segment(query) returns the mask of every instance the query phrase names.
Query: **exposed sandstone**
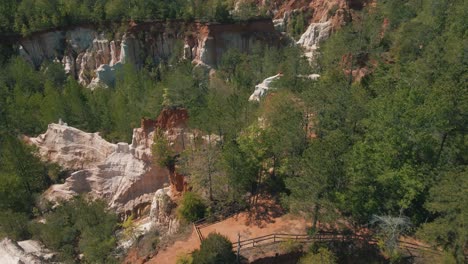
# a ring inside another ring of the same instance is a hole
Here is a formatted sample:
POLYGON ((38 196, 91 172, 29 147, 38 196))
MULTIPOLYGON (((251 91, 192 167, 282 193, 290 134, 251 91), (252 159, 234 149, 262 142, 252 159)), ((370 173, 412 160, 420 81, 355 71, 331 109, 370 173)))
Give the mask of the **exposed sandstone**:
POLYGON ((172 193, 172 189, 168 187, 157 190, 154 195, 153 200, 151 205, 150 216, 150 223, 152 223, 152 227, 165 234, 170 235, 175 233, 178 231, 179 223, 177 219, 173 213, 173 209, 175 208, 175 203, 173 202, 171 197, 172 193))
MULTIPOLYGON (((30 142, 38 146, 41 155, 47 160, 56 162, 66 169, 75 170, 66 180, 64 184, 57 184, 50 187, 45 196, 48 200, 57 201, 64 199, 68 199, 78 194, 87 193, 94 197, 106 199, 110 207, 119 212, 131 212, 135 209, 140 210, 140 204, 150 204, 153 193, 160 188, 168 181, 169 173, 167 169, 151 165, 151 158, 141 159, 135 155, 135 148, 146 149, 150 148, 151 144, 130 146, 126 143, 111 144, 103 139, 96 133, 89 133, 61 124, 50 124, 47 132, 37 138, 31 138, 30 142)), ((151 156, 151 151, 146 152, 151 156)))
MULTIPOLYGON (((93 197, 105 199, 108 203, 110 208, 113 208, 124 217, 128 216, 134 213, 138 216, 150 210, 150 206, 153 200, 154 193, 169 182, 174 191, 184 191, 186 187, 185 177, 176 172, 175 166, 164 168, 154 164, 151 151, 155 131, 159 130, 166 137, 173 152, 177 155, 199 139, 207 141, 206 137, 201 136, 198 132, 187 130, 188 112, 182 108, 169 108, 163 110, 156 120, 142 119, 140 128, 134 129, 131 145, 124 143, 113 144, 104 140, 96 133, 87 133, 62 123, 58 124, 50 124, 47 132, 36 138, 30 138, 28 142, 38 146, 40 155, 46 160, 56 162, 64 168, 73 171, 63 184, 57 184, 50 187, 43 196, 48 200, 57 201, 69 199, 77 194, 86 193, 93 197)), ((215 135, 209 138, 216 139, 215 135)))
POLYGON ((29 240, 17 242, 7 238, 2 239, 0 242, 0 263, 5 264, 22 264, 26 263, 31 264, 35 264, 48 263, 55 255, 45 248, 39 241, 29 240))
POLYGON ((260 101, 260 98, 263 97, 270 88, 271 83, 276 80, 280 78, 282 75, 283 74, 279 74, 272 76, 265 79, 259 84, 255 86, 255 90, 254 91, 249 98, 249 101, 260 101))
POLYGON ((327 21, 322 23, 311 23, 304 34, 302 35, 297 43, 305 48, 305 55, 311 60, 315 60, 316 52, 319 47, 320 43, 326 40, 330 35, 332 30, 331 21, 327 21))
POLYGON ((36 34, 20 40, 20 54, 38 68, 45 61, 51 61, 57 59, 63 64, 67 73, 77 78, 81 84, 94 88, 100 85, 112 85, 115 80, 115 72, 121 63, 134 63, 138 68, 149 62, 155 64, 167 59, 180 47, 186 59, 192 60, 194 63, 214 67, 218 64, 223 53, 229 49, 234 48, 247 53, 256 42, 277 45, 281 37, 274 29, 272 21, 268 20, 258 20, 236 24, 225 24, 173 21, 174 22, 149 22, 130 25, 125 33, 112 39, 105 37, 103 33, 91 28, 78 27, 66 30, 57 30, 49 32, 36 34))
POLYGON ((63 124, 49 124, 47 131, 35 138, 30 138, 31 143, 38 147, 40 155, 49 161, 55 162, 68 169, 75 170, 92 167, 102 163, 106 158, 116 150, 117 146, 104 140, 98 133, 87 133, 75 128, 62 123, 63 124))

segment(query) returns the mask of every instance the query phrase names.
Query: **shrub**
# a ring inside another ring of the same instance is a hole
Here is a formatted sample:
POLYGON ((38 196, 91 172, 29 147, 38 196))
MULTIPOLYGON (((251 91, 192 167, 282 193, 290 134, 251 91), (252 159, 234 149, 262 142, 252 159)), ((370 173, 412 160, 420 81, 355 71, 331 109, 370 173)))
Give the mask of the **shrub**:
POLYGON ((290 239, 286 241, 281 243, 281 249, 286 253, 290 253, 302 251, 302 245, 301 243, 296 241, 292 239, 290 239))
POLYGON ((188 221, 193 222, 202 218, 205 216, 206 208, 206 207, 201 198, 196 194, 192 192, 189 192, 185 193, 181 201, 180 205, 178 209, 178 216, 188 221))
POLYGON ((25 213, 15 212, 9 210, 0 213, 0 238, 7 237, 16 240, 20 240, 25 239, 29 237, 28 226, 28 217, 25 213))
POLYGON ((176 263, 177 264, 193 264, 193 259, 191 255, 189 254, 185 254, 178 256, 176 263))
POLYGON ((225 264, 236 263, 236 256, 232 250, 232 244, 230 240, 226 237, 220 234, 214 233, 210 233, 206 239, 202 241, 201 245, 199 250, 195 250, 192 254, 193 259, 193 263, 202 264, 206 264, 221 263, 225 264))
POLYGON ((329 249, 322 247, 315 251, 312 250, 300 259, 299 264, 319 263, 324 264, 333 264, 337 263, 337 258, 329 249))
POLYGON ((117 226, 117 219, 116 214, 107 210, 107 204, 102 201, 88 201, 82 197, 78 197, 59 206, 52 211, 45 215, 45 223, 35 223, 30 227, 33 238, 41 241, 47 247, 57 252, 59 260, 67 262, 77 259, 80 254, 83 254, 83 262, 88 263, 106 263, 113 260, 112 252, 116 246, 115 229, 117 226))

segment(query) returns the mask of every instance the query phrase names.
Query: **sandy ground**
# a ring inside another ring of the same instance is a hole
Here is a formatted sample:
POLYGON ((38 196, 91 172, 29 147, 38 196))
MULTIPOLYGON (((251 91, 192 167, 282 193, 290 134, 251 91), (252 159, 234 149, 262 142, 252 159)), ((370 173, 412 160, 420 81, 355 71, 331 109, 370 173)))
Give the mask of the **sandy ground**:
MULTIPOLYGON (((208 236, 209 233, 214 232, 220 233, 226 236, 232 241, 237 241, 237 236, 239 232, 241 236, 241 240, 252 238, 273 233, 278 233, 282 232, 287 233, 294 233, 301 234, 305 233, 306 227, 309 224, 303 219, 289 215, 286 215, 278 217, 270 217, 266 219, 252 219, 252 217, 246 213, 241 213, 225 220, 200 229, 204 237, 208 236)), ((175 264, 178 256, 189 253, 199 247, 200 243, 195 231, 194 229, 191 235, 186 241, 178 241, 161 251, 154 257, 147 263, 160 264, 175 264)))

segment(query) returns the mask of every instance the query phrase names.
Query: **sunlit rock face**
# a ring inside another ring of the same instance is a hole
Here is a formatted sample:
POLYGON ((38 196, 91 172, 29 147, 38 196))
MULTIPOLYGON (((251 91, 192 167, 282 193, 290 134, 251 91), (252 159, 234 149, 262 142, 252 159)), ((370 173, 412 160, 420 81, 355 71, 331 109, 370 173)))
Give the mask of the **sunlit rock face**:
POLYGON ((152 149, 155 131, 159 131, 167 140, 172 152, 176 156, 196 142, 208 142, 208 140, 219 140, 218 136, 205 137, 197 131, 189 130, 187 125, 188 119, 188 113, 186 109, 180 108, 165 108, 156 119, 142 119, 140 127, 133 130, 132 144, 123 142, 115 144, 107 142, 96 133, 88 133, 69 126, 62 122, 58 124, 50 124, 47 131, 43 134, 35 138, 26 138, 26 141, 38 147, 39 153, 44 160, 55 162, 72 172, 63 184, 52 185, 44 194, 45 199, 56 202, 69 199, 79 194, 85 193, 97 198, 103 199, 124 218, 133 214, 138 217, 143 214, 149 212, 156 191, 168 184, 174 192, 181 192, 187 189, 184 175, 177 173, 175 166, 161 167, 153 161, 152 149))
POLYGON ((5 264, 35 264, 48 263, 55 255, 45 248, 40 242, 32 240, 28 240, 17 242, 7 238, 0 241, 0 263, 5 264))
POLYGON ((249 98, 249 101, 260 101, 260 98, 263 97, 270 88, 272 82, 278 79, 282 76, 282 74, 278 74, 273 76, 272 76, 265 79, 259 84, 255 86, 255 90, 254 91, 249 98))
POLYGON ((110 143, 105 140, 97 133, 87 133, 67 125, 63 123, 59 124, 49 124, 47 131, 35 138, 30 138, 31 143, 38 147, 40 155, 49 161, 57 163, 66 168, 72 170, 78 170, 95 166, 105 161, 108 156, 115 152, 117 145, 110 143))
POLYGON ((327 21, 322 23, 311 23, 304 34, 300 38, 297 44, 303 46, 305 49, 305 54, 309 59, 314 59, 316 51, 319 47, 320 43, 324 41, 329 38, 332 30, 332 26, 331 21, 327 21))
POLYGON ((65 200, 82 193, 87 193, 94 197, 107 200, 110 207, 116 209, 117 212, 131 212, 136 208, 140 210, 139 206, 150 204, 155 191, 163 187, 164 183, 168 183, 169 175, 168 169, 151 165, 151 156, 144 159, 135 155, 135 149, 143 149, 151 155, 150 147, 152 143, 142 146, 137 143, 133 146, 126 143, 113 144, 104 140, 96 133, 88 133, 64 124, 50 124, 47 132, 36 138, 29 138, 30 143, 38 146, 40 155, 46 160, 56 162, 64 168, 75 171, 66 179, 65 183, 53 185, 46 191, 45 196, 48 200, 55 201, 65 200))
POLYGON ((179 220, 175 217, 174 210, 176 205, 173 201, 171 197, 172 193, 172 189, 169 187, 159 189, 159 190, 155 192, 151 205, 150 214, 150 219, 151 227, 157 230, 161 233, 166 234, 174 234, 178 231, 179 227, 179 220))
POLYGON ((269 20, 257 20, 244 23, 228 24, 171 21, 165 22, 151 22, 129 25, 125 33, 107 32, 101 32, 91 27, 80 27, 64 30, 55 30, 48 32, 35 34, 19 41, 20 55, 36 67, 40 67, 45 61, 60 61, 64 66, 65 72, 74 77, 82 84, 91 88, 95 88, 99 86, 112 86, 115 81, 115 74, 124 63, 131 63, 140 68, 148 63, 158 65, 162 60, 166 60, 175 53, 182 54, 185 59, 210 67, 215 67, 220 61, 222 54, 229 49, 234 48, 246 53, 257 43, 269 45, 279 45, 281 35, 274 30, 273 22, 269 20))

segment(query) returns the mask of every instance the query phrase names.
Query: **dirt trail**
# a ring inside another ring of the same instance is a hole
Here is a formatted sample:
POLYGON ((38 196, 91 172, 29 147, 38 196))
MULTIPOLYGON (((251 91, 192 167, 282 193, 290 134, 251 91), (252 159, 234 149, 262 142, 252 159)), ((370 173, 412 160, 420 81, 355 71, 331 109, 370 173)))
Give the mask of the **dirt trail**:
POLYGON ((164 249, 160 250, 156 256, 151 259, 145 263, 156 264, 175 264, 178 257, 185 254, 189 253, 196 249, 200 247, 200 242, 198 236, 193 228, 191 235, 185 240, 177 241, 173 244, 164 249))
POLYGON ((260 224, 257 222, 252 223, 247 214, 243 213, 227 219, 223 221, 206 227, 201 229, 201 232, 205 238, 212 232, 218 232, 228 237, 232 241, 237 241, 238 237, 238 233, 240 233, 240 239, 243 240, 273 233, 289 233, 302 234, 306 232, 306 220, 288 215, 272 219, 269 223, 260 224))
MULTIPOLYGON (((237 234, 240 233, 242 240, 256 237, 273 233, 278 233, 282 232, 287 233, 295 233, 300 234, 305 233, 306 226, 310 224, 303 219, 289 215, 285 215, 280 217, 270 218, 264 221, 252 220, 248 213, 241 213, 212 225, 202 228, 201 232, 205 238, 209 233, 214 232, 220 233, 226 236, 232 241, 237 241, 237 234)), ((147 263, 160 264, 175 264, 178 256, 188 253, 199 247, 200 243, 195 231, 194 229, 191 235, 186 241, 179 241, 161 251, 147 263)))

